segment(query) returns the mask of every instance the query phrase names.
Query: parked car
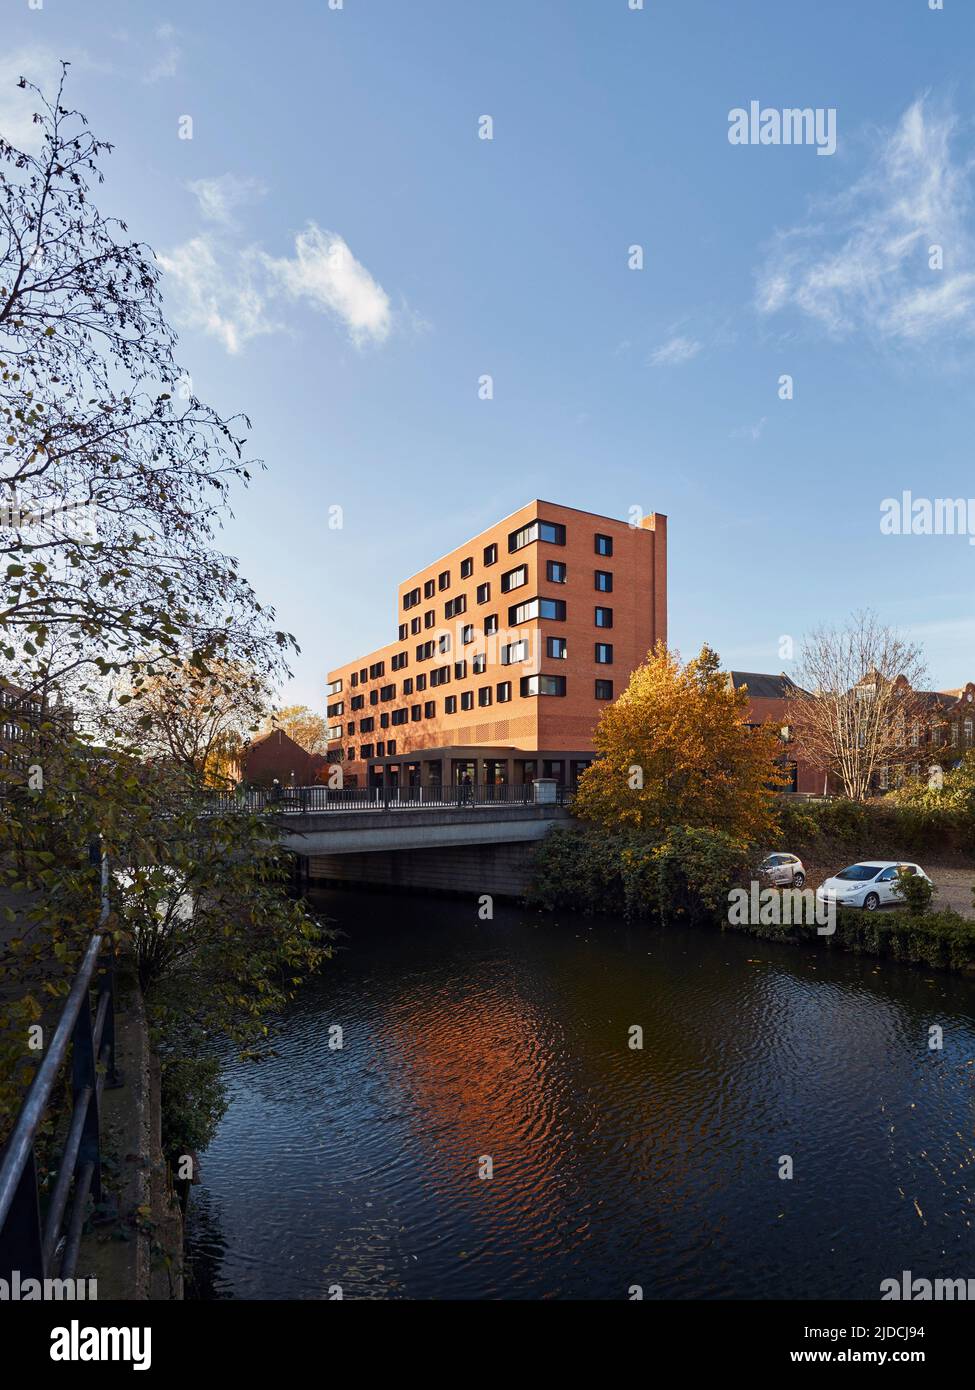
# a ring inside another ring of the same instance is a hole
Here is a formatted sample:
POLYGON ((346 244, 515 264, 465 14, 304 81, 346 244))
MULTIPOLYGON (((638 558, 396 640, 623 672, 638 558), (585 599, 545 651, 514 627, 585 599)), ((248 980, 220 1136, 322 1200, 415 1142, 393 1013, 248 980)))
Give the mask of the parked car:
POLYGON ((767 856, 759 866, 759 873, 772 884, 778 886, 787 886, 801 889, 806 882, 806 874, 801 860, 791 853, 776 852, 767 856))
POLYGON ((929 878, 918 864, 889 861, 864 861, 849 866, 836 875, 824 881, 817 891, 817 900, 824 903, 834 902, 838 906, 863 908, 871 912, 886 904, 904 903, 895 889, 899 875, 918 875, 929 878))

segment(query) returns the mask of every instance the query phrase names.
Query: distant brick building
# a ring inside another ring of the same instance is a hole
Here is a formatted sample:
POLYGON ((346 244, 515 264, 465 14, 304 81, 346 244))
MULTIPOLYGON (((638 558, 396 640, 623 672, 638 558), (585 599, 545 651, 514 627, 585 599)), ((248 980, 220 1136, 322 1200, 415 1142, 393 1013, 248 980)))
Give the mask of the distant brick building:
POLYGON ((667 638, 667 521, 660 513, 622 521, 536 499, 419 571, 397 586, 396 641, 329 671, 327 693, 329 756, 343 763, 345 784, 437 787, 462 783, 523 784, 544 776, 572 786, 594 756, 593 733, 604 708, 619 696, 654 644, 667 638))
MULTIPOLYGON (((896 763, 880 769, 871 780, 871 791, 879 795, 903 783, 907 777, 924 777, 934 763, 947 769, 958 765, 975 744, 975 681, 955 690, 913 692, 902 675, 897 682, 911 698, 917 716, 904 721, 902 755, 896 763)), ((820 795, 841 793, 842 788, 837 778, 804 759, 788 721, 788 703, 798 688, 787 675, 732 671, 728 678, 735 690, 746 688, 749 700, 749 723, 755 726, 770 721, 779 728, 782 745, 782 765, 791 781, 785 792, 820 795)))
POLYGON ((276 779, 283 786, 306 786, 322 780, 322 773, 327 770, 329 759, 322 755, 309 753, 280 728, 254 739, 245 747, 240 761, 239 772, 240 780, 247 785, 270 786, 276 779))
POLYGON ((748 724, 756 727, 769 721, 778 728, 782 745, 781 767, 790 780, 783 789, 787 794, 824 795, 829 785, 828 773, 803 759, 787 722, 789 701, 799 689, 784 672, 777 675, 751 672, 733 671, 729 674, 729 681, 735 691, 746 688, 749 700, 748 724))

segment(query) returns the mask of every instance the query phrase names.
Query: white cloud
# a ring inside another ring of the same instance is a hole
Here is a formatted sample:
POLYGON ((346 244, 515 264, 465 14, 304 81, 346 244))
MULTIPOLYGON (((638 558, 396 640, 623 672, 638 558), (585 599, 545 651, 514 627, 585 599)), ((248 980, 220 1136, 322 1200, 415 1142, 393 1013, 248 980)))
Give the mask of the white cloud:
POLYGON ((731 437, 749 439, 753 441, 759 440, 764 432, 764 429, 767 422, 767 417, 763 417, 754 424, 735 428, 731 432, 731 437))
POLYGON ((909 106, 895 129, 880 136, 872 169, 843 193, 814 209, 815 219, 774 236, 766 264, 758 274, 757 307, 762 314, 775 314, 792 307, 838 338, 862 331, 883 340, 919 343, 938 335, 969 334, 975 324, 975 257, 968 219, 971 207, 971 164, 953 154, 956 119, 948 112, 934 110, 925 97, 909 106), (932 269, 928 260, 931 246, 943 247, 944 269, 932 269))
POLYGON ((164 271, 174 284, 179 305, 178 317, 185 326, 207 333, 219 339, 230 354, 239 354, 247 342, 255 337, 276 331, 280 327, 267 316, 265 297, 255 278, 255 270, 260 268, 254 251, 237 252, 230 270, 222 264, 212 239, 204 234, 194 238, 167 255, 161 254, 158 259, 164 271))
POLYGON ((653 367, 681 365, 691 360, 701 352, 702 344, 697 340, 683 336, 674 336, 652 353, 649 360, 653 367))
POLYGON ((54 96, 60 79, 60 64, 56 54, 40 45, 31 45, 10 53, 0 53, 0 134, 15 147, 28 153, 37 153, 42 145, 41 127, 33 122, 33 114, 40 107, 36 93, 17 87, 21 76, 38 85, 49 99, 54 96))
POLYGON ((335 315, 344 323, 356 345, 360 346, 370 340, 381 344, 389 336, 392 319, 389 297, 368 271, 358 262, 341 236, 321 229, 314 223, 309 223, 306 229, 295 237, 295 257, 285 259, 264 258, 269 272, 292 298, 305 299, 313 306, 335 315))
POLYGON ((264 196, 266 190, 263 184, 255 178, 241 177, 228 173, 213 178, 193 180, 186 186, 197 197, 201 213, 206 220, 228 225, 233 223, 235 210, 240 206, 264 196))
POLYGON ((175 77, 181 56, 177 32, 172 24, 164 23, 155 28, 154 36, 159 42, 159 52, 155 62, 145 75, 144 80, 150 82, 175 77))
POLYGON ((162 267, 174 286, 178 319, 183 325, 215 336, 231 354, 239 354, 252 338, 286 328, 280 317, 282 298, 301 301, 343 323, 356 346, 386 341, 394 320, 387 294, 352 254, 343 238, 311 224, 295 239, 295 257, 271 258, 258 247, 234 248, 210 234, 201 234, 159 258, 162 267))

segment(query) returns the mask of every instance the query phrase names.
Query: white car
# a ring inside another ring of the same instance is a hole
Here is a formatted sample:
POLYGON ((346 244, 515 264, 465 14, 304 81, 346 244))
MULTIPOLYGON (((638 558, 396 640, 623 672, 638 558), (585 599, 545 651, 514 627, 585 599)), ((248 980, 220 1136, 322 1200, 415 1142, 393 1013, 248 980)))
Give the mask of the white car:
POLYGON ((832 902, 839 907, 857 907, 871 912, 886 904, 903 904, 903 899, 894 889, 900 874, 927 876, 917 864, 890 861, 862 861, 846 868, 835 876, 827 879, 817 890, 817 900, 825 904, 832 902))
POLYGON ((776 852, 767 856, 759 866, 759 873, 770 883, 777 886, 790 886, 801 890, 806 880, 805 870, 801 860, 791 853, 776 852))

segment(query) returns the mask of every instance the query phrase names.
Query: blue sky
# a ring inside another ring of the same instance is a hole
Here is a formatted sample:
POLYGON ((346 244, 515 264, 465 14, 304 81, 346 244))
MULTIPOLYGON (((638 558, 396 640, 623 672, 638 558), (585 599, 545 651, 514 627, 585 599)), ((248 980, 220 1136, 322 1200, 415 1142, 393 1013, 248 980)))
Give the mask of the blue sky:
POLYGON ((196 391, 223 410, 249 413, 251 447, 269 466, 236 501, 221 541, 303 647, 287 697, 322 709, 325 670, 394 638, 396 582, 536 495, 624 519, 633 505, 670 516, 670 640, 687 656, 708 640, 729 667, 788 671, 779 642, 868 605, 924 642, 933 686, 954 687, 975 676, 975 549, 964 535, 882 535, 881 504, 886 497, 974 498, 975 146, 975 5, 955 0, 932 12, 928 0, 646 0, 642 11, 620 0, 343 0, 185 4, 1 0, 0 129, 22 130, 19 73, 50 80, 58 56, 73 60, 71 98, 116 146, 100 201, 163 257, 166 299, 196 391), (729 112, 757 100, 766 108, 836 108, 837 148, 729 144, 729 112), (493 376, 494 400, 477 398, 481 375, 493 376), (630 246, 643 246, 644 269, 628 269, 630 246), (480 116, 493 117, 493 140, 478 139, 480 116), (779 399, 782 375, 794 378, 794 400, 779 399), (943 269, 930 268, 929 246, 942 245, 943 269), (192 139, 179 139, 181 117, 192 116, 192 139))

